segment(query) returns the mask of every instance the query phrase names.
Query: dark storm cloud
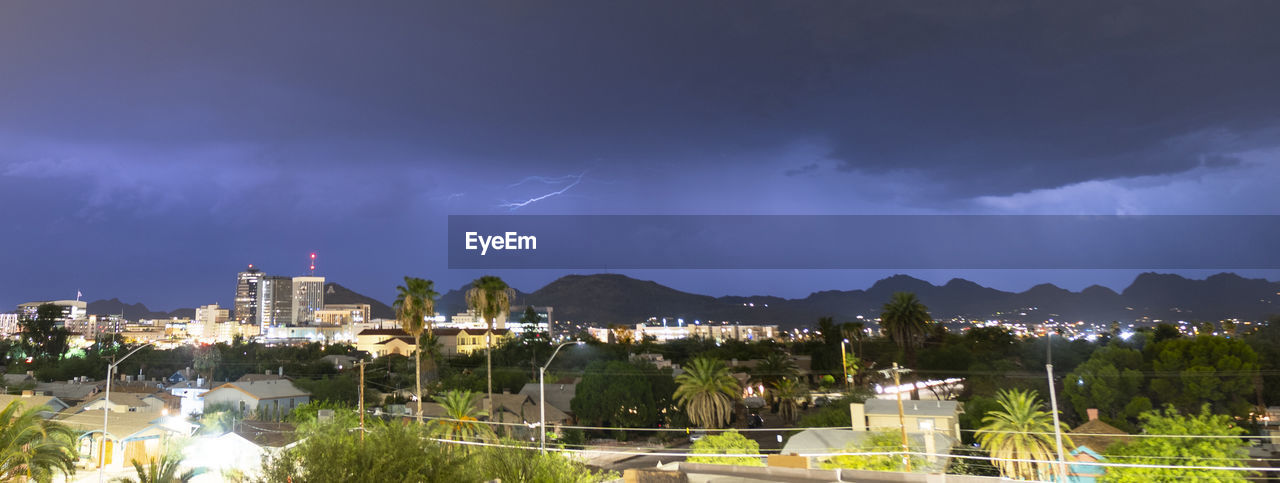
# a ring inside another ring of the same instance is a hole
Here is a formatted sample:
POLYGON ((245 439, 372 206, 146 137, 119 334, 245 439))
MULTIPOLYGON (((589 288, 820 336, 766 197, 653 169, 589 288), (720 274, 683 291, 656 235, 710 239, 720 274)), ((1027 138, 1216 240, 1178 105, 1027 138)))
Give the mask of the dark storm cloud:
POLYGON ((80 6, 75 10, 34 4, 7 5, 0 19, 4 115, 0 129, 51 138, 165 144, 244 142, 274 146, 327 141, 339 151, 292 162, 312 164, 391 159, 421 163, 448 157, 576 171, 601 156, 625 154, 629 159, 697 158, 710 165, 729 155, 816 139, 827 145, 836 170, 874 174, 902 170, 918 172, 957 196, 1003 194, 1090 180, 1181 172, 1198 166, 1230 167, 1201 161, 1276 140, 1249 137, 1277 124, 1280 96, 1270 83, 1280 76, 1280 31, 1270 26, 1280 9, 1274 2, 899 3, 895 2, 646 2, 274 3, 228 6, 164 2, 80 6), (413 152, 416 156, 378 156, 386 151, 413 152))

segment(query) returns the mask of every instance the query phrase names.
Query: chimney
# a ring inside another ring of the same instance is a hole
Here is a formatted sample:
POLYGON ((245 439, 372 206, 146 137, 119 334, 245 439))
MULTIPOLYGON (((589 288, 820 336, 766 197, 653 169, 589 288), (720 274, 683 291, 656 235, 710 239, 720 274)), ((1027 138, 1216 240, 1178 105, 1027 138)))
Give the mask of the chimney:
POLYGON ((867 426, 864 404, 862 403, 850 403, 850 411, 853 431, 867 431, 867 426))
POLYGON ((1098 408, 1088 408, 1087 411, 1088 420, 1093 421, 1098 419, 1098 408))

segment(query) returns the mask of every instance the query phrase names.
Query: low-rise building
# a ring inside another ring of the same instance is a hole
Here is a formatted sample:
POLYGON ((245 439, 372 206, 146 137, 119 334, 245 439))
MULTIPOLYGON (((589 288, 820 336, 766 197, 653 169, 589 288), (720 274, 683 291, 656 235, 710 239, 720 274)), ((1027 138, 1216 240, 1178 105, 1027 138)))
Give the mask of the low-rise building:
MULTIPOLYGON (((957 401, 929 400, 902 400, 902 419, 908 432, 940 432, 948 435, 957 441, 961 439, 959 420, 962 408, 957 401)), ((869 430, 874 431, 900 428, 898 404, 897 400, 879 399, 870 399, 861 404, 855 403, 850 405, 851 416, 854 430, 869 430), (866 421, 861 426, 859 421, 866 421)))
POLYGON ((299 405, 306 404, 310 399, 310 393, 298 388, 288 378, 271 380, 232 382, 223 384, 212 389, 204 394, 204 403, 206 408, 217 405, 230 407, 238 410, 243 414, 254 412, 271 415, 282 415, 287 414, 299 405))
POLYGON ((19 395, 0 394, 0 409, 6 408, 10 404, 16 402, 27 408, 43 406, 47 409, 40 414, 48 419, 71 406, 56 397, 44 395, 36 395, 34 391, 28 390, 19 395))

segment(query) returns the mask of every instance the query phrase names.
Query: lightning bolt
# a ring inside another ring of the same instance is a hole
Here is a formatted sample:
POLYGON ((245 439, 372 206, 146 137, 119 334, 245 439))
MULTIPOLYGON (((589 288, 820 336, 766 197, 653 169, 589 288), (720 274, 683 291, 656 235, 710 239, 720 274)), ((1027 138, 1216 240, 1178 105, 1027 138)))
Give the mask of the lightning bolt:
POLYGON ((507 186, 509 188, 513 188, 529 182, 539 182, 550 185, 556 185, 571 181, 572 180, 580 180, 585 173, 577 175, 572 174, 558 177, 532 176, 527 177, 520 181, 507 186))
POLYGON ((548 184, 556 184, 573 181, 561 189, 519 202, 506 202, 497 206, 507 208, 513 211, 539 201, 563 194, 581 182, 586 173, 584 172, 576 175, 568 175, 556 178, 536 176, 528 177, 521 181, 509 187, 513 187, 531 181, 539 181, 548 184))

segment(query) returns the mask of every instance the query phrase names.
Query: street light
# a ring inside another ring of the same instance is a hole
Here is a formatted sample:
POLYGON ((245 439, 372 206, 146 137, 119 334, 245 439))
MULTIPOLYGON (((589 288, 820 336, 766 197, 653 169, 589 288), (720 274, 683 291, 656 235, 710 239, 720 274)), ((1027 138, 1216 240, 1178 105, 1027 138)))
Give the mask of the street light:
POLYGON ((113 356, 113 362, 108 365, 105 392, 103 403, 103 421, 102 440, 100 444, 98 479, 99 483, 104 482, 104 469, 106 462, 105 454, 108 421, 110 404, 109 398, 113 371, 126 359, 145 347, 152 346, 155 342, 149 342, 136 348, 121 358, 117 359, 113 356))
POLYGON ((852 392, 851 383, 852 382, 848 372, 847 351, 845 346, 850 341, 846 338, 841 341, 842 368, 846 384, 847 391, 851 393, 852 392))
POLYGON ((576 344, 581 345, 583 341, 572 341, 559 344, 548 359, 544 365, 540 367, 539 378, 540 397, 539 401, 540 417, 539 421, 540 433, 540 450, 545 454, 545 441, 546 437, 545 416, 545 373, 554 358, 563 347, 576 344))

